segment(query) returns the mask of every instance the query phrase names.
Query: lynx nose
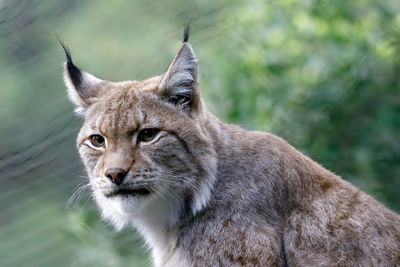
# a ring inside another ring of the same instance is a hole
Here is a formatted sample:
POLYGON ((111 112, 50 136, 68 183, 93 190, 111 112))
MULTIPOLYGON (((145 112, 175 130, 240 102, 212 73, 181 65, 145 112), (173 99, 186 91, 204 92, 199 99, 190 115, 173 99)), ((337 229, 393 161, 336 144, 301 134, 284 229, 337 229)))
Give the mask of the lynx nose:
POLYGON ((105 176, 109 178, 114 184, 119 185, 122 183, 127 173, 127 171, 121 168, 110 168, 105 172, 105 176))

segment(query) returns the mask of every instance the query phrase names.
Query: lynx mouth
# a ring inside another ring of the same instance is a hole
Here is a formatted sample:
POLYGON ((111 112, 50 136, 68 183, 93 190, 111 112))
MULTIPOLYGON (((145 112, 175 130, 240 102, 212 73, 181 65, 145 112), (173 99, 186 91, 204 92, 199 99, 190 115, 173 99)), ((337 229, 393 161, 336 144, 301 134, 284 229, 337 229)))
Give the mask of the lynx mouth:
POLYGON ((142 196, 149 195, 152 191, 149 189, 145 188, 141 188, 131 189, 121 188, 105 194, 104 195, 109 198, 110 197, 121 195, 137 196, 136 195, 142 196))

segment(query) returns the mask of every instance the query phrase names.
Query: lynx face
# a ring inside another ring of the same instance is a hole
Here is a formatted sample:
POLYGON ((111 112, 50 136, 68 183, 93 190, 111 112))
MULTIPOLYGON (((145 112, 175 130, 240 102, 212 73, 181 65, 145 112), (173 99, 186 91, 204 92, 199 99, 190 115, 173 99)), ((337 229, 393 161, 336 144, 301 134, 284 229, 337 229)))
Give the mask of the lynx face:
POLYGON ((191 209, 195 213, 207 202, 214 179, 216 166, 213 147, 209 137, 203 129, 202 104, 197 87, 197 63, 189 43, 185 42, 182 47, 164 75, 142 81, 112 82, 101 80, 79 69, 73 64, 68 50, 64 48, 67 55, 64 77, 71 100, 77 105, 77 113, 83 115, 85 120, 77 139, 78 149, 87 171, 94 196, 105 217, 110 219, 119 229, 128 223, 128 218, 135 218, 131 214, 139 213, 155 205, 172 205, 182 200, 189 201, 191 209))

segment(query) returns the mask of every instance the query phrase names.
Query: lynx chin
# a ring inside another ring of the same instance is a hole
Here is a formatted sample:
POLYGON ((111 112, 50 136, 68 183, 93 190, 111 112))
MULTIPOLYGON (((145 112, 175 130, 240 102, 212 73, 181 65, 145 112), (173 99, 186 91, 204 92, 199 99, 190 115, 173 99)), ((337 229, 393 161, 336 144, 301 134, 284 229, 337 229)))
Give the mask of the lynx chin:
POLYGON ((279 137, 263 132, 245 130, 235 125, 223 123, 207 110, 199 91, 197 59, 188 40, 190 28, 186 27, 182 45, 164 74, 140 81, 113 82, 100 79, 75 66, 67 48, 63 45, 67 59, 64 65, 64 79, 70 99, 76 106, 76 113, 85 119, 77 138, 77 146, 89 177, 93 195, 104 217, 118 229, 134 225, 151 250, 153 266, 185 267, 193 266, 400 266, 400 217, 373 198, 305 156, 279 137))

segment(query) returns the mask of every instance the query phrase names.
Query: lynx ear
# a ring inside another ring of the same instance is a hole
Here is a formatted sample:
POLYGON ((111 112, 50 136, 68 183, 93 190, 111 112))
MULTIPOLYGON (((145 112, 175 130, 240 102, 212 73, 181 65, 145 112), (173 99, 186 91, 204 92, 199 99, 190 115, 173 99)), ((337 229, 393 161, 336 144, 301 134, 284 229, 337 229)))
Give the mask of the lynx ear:
POLYGON ((165 73, 159 86, 159 93, 165 100, 175 105, 181 109, 190 109, 197 103, 199 96, 197 85, 197 76, 198 70, 196 57, 189 43, 187 42, 189 34, 189 28, 186 27, 184 35, 184 41, 182 46, 165 73))
POLYGON ((61 41, 60 42, 65 52, 67 60, 64 64, 64 82, 67 88, 69 98, 77 107, 76 112, 79 114, 84 114, 85 110, 89 107, 104 90, 107 82, 100 79, 80 69, 73 64, 70 52, 61 41))

